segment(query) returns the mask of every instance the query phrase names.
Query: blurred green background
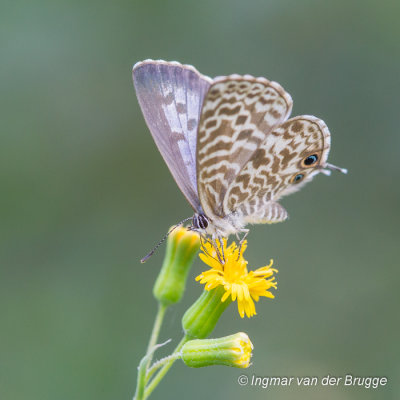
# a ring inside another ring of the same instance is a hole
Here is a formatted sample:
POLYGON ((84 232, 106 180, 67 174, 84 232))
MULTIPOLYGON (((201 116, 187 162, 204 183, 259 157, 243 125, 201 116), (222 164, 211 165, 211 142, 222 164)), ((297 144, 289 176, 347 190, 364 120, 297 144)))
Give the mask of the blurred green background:
MULTIPOLYGON (((236 73, 264 76, 280 82, 294 98, 293 115, 312 114, 325 120, 332 134, 331 162, 349 169, 349 175, 318 176, 312 184, 283 201, 291 220, 274 226, 253 227, 246 255, 251 266, 260 267, 273 257, 279 269, 277 299, 260 301, 256 318, 241 320, 234 305, 227 309, 213 336, 227 335, 241 330, 247 332, 255 345, 253 364, 246 372, 249 376, 320 376, 330 375, 385 376, 390 380, 385 388, 274 388, 240 387, 236 380, 243 371, 217 366, 193 371, 179 361, 151 398, 274 399, 400 399, 399 378, 399 183, 400 1, 262 1, 59 1, 2 1, 0 8, 0 136, 0 234, 0 400, 130 399, 134 392, 137 365, 145 349, 156 308, 151 289, 163 257, 164 247, 144 266, 138 261, 172 225, 192 212, 173 181, 152 140, 138 106, 130 76, 133 63, 148 58, 174 60, 195 65, 202 73, 212 76, 236 73)), ((204 267, 196 260, 183 303, 169 311, 160 340, 181 338, 180 316, 203 290, 193 279, 204 267)))

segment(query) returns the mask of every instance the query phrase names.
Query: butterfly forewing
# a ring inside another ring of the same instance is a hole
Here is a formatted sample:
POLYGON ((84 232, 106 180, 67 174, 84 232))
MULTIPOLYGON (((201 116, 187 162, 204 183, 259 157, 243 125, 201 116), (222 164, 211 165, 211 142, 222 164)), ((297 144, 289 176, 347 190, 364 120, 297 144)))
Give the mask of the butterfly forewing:
POLYGON ((274 127, 286 120, 291 111, 292 103, 291 97, 283 89, 280 85, 262 78, 233 75, 234 76, 216 78, 210 87, 204 101, 199 124, 197 143, 197 168, 198 190, 201 205, 208 216, 224 217, 225 213, 223 208, 224 198, 229 187, 234 180, 274 127))
POLYGON ((133 69, 133 78, 138 100, 147 124, 158 148, 178 185, 194 209, 198 211, 200 205, 197 190, 196 161, 197 131, 201 109, 204 97, 212 81, 210 78, 202 75, 192 67, 173 62, 147 60, 136 64, 133 69))
POLYGON ((269 217, 273 219, 287 217, 283 211, 278 211, 275 207, 276 201, 283 196, 299 189, 325 166, 330 146, 330 136, 329 131, 324 122, 316 117, 308 116, 299 116, 285 122, 271 131, 252 156, 230 186, 224 199, 223 208, 226 215, 236 211, 240 212, 246 222, 259 223, 276 221, 268 221, 269 217), (275 214, 271 211, 275 209, 275 214))

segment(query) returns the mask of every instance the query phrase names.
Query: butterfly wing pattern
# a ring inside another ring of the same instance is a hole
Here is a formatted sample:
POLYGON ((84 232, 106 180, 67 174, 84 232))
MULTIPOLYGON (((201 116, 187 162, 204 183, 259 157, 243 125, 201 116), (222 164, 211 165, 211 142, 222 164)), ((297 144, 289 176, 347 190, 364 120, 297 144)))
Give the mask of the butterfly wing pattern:
POLYGON ((199 123, 197 144, 198 148, 197 163, 198 190, 201 204, 207 216, 223 217, 229 213, 223 208, 223 202, 229 186, 239 174, 251 157, 265 140, 271 130, 278 124, 286 120, 292 108, 292 102, 291 98, 280 85, 262 78, 257 79, 250 76, 233 75, 228 77, 216 78, 205 98, 199 123))
POLYGON ((197 129, 204 97, 207 92, 212 80, 198 72, 194 67, 173 62, 146 60, 133 65, 133 79, 138 100, 147 124, 157 146, 179 187, 195 211, 199 210, 200 204, 197 192, 196 155, 197 129))
POLYGON ((327 163, 330 146, 330 133, 324 121, 312 116, 298 116, 288 120, 292 107, 292 98, 278 83, 246 75, 234 75, 212 79, 200 74, 194 67, 172 62, 146 60, 133 66, 133 77, 138 99, 149 128, 158 147, 178 185, 196 212, 192 228, 202 235, 210 235, 214 239, 246 231, 245 226, 250 223, 273 223, 286 220, 288 213, 277 201, 282 197, 298 190, 320 172, 329 173, 328 168, 344 170, 327 163))
POLYGON ((328 128, 322 120, 312 116, 300 116, 291 119, 280 125, 270 132, 264 141, 257 149, 230 186, 223 202, 224 212, 227 215, 237 210, 238 218, 243 218, 245 223, 270 223, 279 222, 287 218, 286 210, 276 202, 282 197, 298 190, 320 172, 326 163, 330 147, 330 136, 328 128))

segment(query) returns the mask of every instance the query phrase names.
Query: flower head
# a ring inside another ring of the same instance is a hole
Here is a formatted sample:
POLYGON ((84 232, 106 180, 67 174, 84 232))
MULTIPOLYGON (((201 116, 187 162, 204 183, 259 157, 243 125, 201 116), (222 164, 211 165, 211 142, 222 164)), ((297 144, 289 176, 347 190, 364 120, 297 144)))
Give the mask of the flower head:
POLYGON ((179 302, 183 295, 186 283, 187 276, 196 255, 200 247, 200 240, 198 234, 183 227, 178 227, 172 231, 167 240, 167 249, 163 264, 153 290, 154 295, 162 304, 169 305, 179 302))
POLYGON ((272 268, 273 261, 271 260, 269 265, 249 272, 247 268, 247 261, 243 258, 243 254, 247 246, 246 240, 243 244, 240 253, 235 241, 228 248, 226 239, 222 239, 222 245, 218 244, 220 254, 224 256, 224 262, 220 262, 215 250, 213 246, 209 243, 204 244, 202 248, 203 253, 200 253, 201 260, 208 265, 210 269, 197 276, 196 280, 205 285, 205 289, 209 291, 219 286, 223 287, 225 292, 220 300, 223 302, 230 297, 232 301, 237 300, 239 314, 243 318, 245 314, 250 317, 256 314, 254 301, 258 301, 260 297, 274 298, 274 295, 268 290, 272 288, 276 289, 277 282, 275 280, 274 273, 279 271, 272 268))
POLYGON ((249 367, 253 346, 247 334, 242 332, 240 332, 233 335, 215 339, 197 339, 186 342, 181 351, 182 359, 187 366, 196 368, 214 365, 224 365, 239 368, 245 368, 249 367))

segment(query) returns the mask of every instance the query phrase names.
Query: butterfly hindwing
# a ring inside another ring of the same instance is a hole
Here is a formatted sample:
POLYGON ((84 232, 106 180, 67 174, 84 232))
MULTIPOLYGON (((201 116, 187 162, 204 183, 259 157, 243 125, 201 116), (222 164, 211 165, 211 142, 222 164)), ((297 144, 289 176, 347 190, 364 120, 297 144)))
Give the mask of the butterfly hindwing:
POLYGON ((201 205, 208 216, 223 217, 225 213, 223 207, 223 201, 228 189, 239 173, 275 126, 285 121, 290 113, 292 106, 291 98, 280 85, 262 78, 255 78, 248 75, 243 76, 233 75, 232 76, 215 78, 204 100, 199 123, 197 143, 197 173, 198 191, 201 205))
POLYGON ((147 124, 159 150, 168 166, 179 187, 194 209, 198 212, 200 205, 197 190, 196 161, 197 131, 201 109, 204 97, 213 80, 200 74, 194 67, 171 62, 147 60, 136 64, 133 68, 133 78, 138 100, 147 124))
MULTIPOLYGON (((249 160, 230 186, 224 199, 223 208, 225 216, 237 210, 245 222, 256 223, 274 222, 266 218, 271 203, 275 204, 283 196, 298 190, 315 175, 319 173, 326 163, 330 147, 330 134, 328 128, 322 120, 312 116, 300 116, 288 120, 271 131, 249 160)), ((288 216, 281 212, 281 217, 288 216)))
POLYGON ((284 221, 288 218, 288 214, 285 208, 278 203, 274 201, 269 201, 264 198, 266 197, 258 196, 252 199, 251 201, 242 203, 236 211, 237 217, 242 220, 245 225, 249 224, 255 224, 266 223, 270 224, 284 221))

